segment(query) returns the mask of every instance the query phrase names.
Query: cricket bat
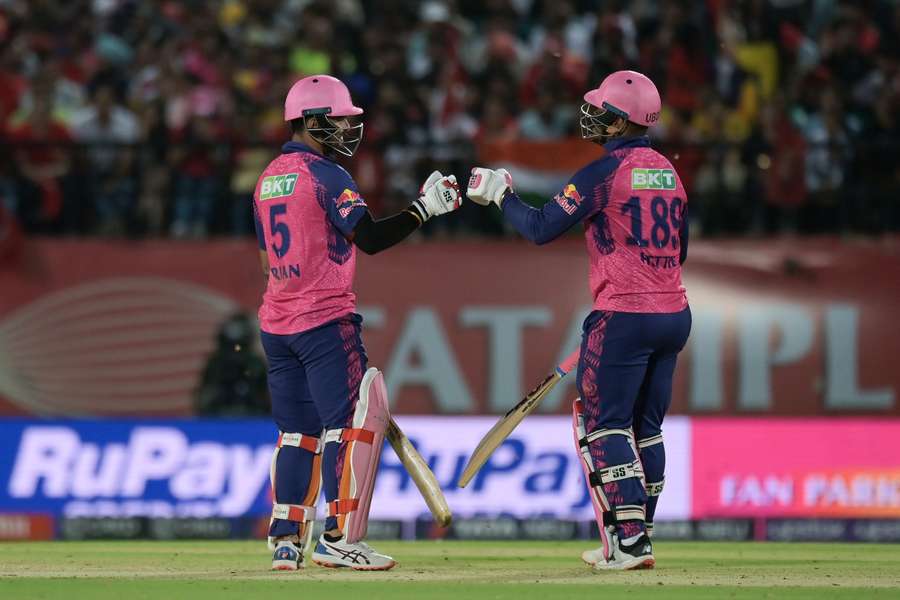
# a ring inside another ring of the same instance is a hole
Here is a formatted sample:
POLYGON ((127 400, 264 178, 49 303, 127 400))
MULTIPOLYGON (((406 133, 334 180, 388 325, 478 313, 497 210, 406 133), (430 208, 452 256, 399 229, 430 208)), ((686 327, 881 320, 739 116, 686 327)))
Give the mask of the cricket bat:
POLYGON ((391 417, 386 433, 386 436, 394 450, 420 492, 435 520, 440 526, 445 527, 451 523, 452 515, 449 506, 433 473, 417 450, 391 417))
POLYGON ((556 385, 577 363, 581 349, 577 349, 571 354, 549 375, 534 389, 512 408, 488 431, 475 448, 458 481, 459 488, 464 488, 485 463, 492 454, 512 432, 523 419, 532 412, 556 385))

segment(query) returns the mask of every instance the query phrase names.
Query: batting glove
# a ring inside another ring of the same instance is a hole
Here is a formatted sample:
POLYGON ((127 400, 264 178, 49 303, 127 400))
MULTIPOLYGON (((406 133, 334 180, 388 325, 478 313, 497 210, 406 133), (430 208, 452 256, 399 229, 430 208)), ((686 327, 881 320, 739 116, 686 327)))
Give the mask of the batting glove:
POLYGON ((410 207, 423 222, 434 216, 444 214, 459 209, 462 203, 462 197, 458 184, 454 175, 444 176, 438 171, 433 171, 422 186, 418 197, 410 207))
POLYGON ((507 189, 512 189, 512 179, 510 173, 504 169, 491 170, 487 168, 477 167, 472 169, 467 188, 467 195, 472 201, 485 206, 493 203, 500 207, 502 199, 507 189))

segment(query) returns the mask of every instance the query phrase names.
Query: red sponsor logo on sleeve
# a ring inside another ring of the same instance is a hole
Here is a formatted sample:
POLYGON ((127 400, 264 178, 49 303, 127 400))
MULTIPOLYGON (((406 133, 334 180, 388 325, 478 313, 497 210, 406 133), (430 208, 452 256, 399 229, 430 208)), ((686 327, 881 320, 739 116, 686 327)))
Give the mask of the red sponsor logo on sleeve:
POLYGON ((576 188, 574 184, 568 184, 561 193, 557 195, 554 199, 567 214, 571 215, 575 212, 582 201, 582 197, 576 188))
POLYGON ((355 207, 362 206, 366 206, 365 202, 361 197, 359 193, 353 190, 347 188, 334 200, 341 218, 346 218, 355 207))

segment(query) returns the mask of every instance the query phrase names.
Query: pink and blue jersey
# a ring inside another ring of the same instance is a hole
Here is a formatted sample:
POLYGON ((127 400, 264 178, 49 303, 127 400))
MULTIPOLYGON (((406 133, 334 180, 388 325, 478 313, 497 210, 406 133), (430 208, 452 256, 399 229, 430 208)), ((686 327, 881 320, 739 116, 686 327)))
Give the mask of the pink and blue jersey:
POLYGON ((668 160, 650 147, 648 137, 633 137, 605 143, 606 155, 584 167, 573 176, 558 195, 538 211, 518 202, 503 200, 504 217, 523 235, 539 244, 553 240, 578 222, 584 222, 590 262, 590 285, 594 300, 593 310, 639 313, 676 313, 689 305, 681 279, 681 264, 686 258, 688 240, 687 197, 678 174, 668 160))
POLYGON ((270 163, 259 178, 253 198, 255 221, 260 250, 267 252, 270 269, 267 288, 259 312, 260 327, 265 332, 283 335, 303 332, 355 312, 356 299, 352 286, 355 273, 356 249, 348 239, 357 223, 367 212, 367 207, 350 175, 340 166, 302 143, 290 142, 283 146, 282 153, 270 163))

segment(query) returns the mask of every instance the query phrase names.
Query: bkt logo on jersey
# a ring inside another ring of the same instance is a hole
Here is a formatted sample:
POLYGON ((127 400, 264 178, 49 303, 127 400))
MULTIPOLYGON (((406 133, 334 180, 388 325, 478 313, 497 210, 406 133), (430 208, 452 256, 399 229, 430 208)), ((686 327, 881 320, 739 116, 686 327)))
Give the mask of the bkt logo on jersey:
POLYGON ((345 188, 342 194, 335 199, 335 203, 342 218, 346 218, 353 209, 359 206, 366 206, 365 201, 361 198, 359 193, 348 188, 345 188))
POLYGON ((265 177, 262 182, 260 190, 260 200, 289 196, 293 194, 298 177, 298 173, 290 173, 288 174, 265 177))
POLYGON ((632 189, 637 190, 672 190, 676 189, 676 181, 673 169, 652 169, 636 168, 632 170, 632 189))
POLYGON ((559 205, 567 214, 571 215, 575 212, 582 201, 582 197, 576 188, 574 184, 568 184, 561 193, 554 198, 559 205))

